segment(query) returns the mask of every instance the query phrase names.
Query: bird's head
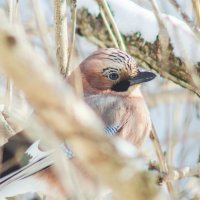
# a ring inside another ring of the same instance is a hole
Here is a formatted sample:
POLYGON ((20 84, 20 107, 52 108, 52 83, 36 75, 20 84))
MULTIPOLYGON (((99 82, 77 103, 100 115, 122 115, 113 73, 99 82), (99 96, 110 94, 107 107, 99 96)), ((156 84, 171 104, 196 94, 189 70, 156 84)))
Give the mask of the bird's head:
POLYGON ((118 49, 110 48, 102 49, 98 50, 88 57, 80 64, 80 68, 83 80, 83 86, 85 91, 91 93, 105 93, 109 92, 116 93, 120 94, 130 92, 135 88, 133 86, 149 81, 155 78, 155 73, 149 72, 139 71, 137 63, 135 59, 125 52, 118 49))

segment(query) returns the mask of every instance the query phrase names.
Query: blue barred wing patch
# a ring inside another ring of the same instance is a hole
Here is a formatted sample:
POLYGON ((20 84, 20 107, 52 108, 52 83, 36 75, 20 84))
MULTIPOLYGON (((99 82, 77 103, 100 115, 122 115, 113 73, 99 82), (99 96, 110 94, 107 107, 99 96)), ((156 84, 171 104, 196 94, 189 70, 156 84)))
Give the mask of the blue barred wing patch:
POLYGON ((119 132, 122 127, 122 125, 116 125, 114 126, 108 126, 104 128, 104 130, 106 134, 106 135, 110 136, 114 136, 119 132))
POLYGON ((67 144, 62 144, 62 146, 61 147, 64 153, 67 157, 68 159, 72 159, 74 157, 74 153, 71 149, 67 144))

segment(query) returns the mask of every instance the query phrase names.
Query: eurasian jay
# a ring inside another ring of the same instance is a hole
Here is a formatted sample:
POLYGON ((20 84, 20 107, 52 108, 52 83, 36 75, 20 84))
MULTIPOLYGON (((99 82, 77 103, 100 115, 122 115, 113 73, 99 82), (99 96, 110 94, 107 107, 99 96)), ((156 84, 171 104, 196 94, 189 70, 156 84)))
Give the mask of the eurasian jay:
MULTIPOLYGON (((108 48, 98 50, 84 60, 79 66, 82 82, 85 102, 92 108, 105 124, 105 133, 110 136, 117 136, 125 139, 137 147, 141 146, 149 135, 151 128, 151 122, 149 112, 144 99, 139 88, 139 84, 149 81, 155 78, 155 74, 151 72, 140 71, 137 64, 136 60, 128 54, 118 49, 108 48)), ((39 141, 33 144, 32 145, 22 133, 18 133, 7 142, 2 148, 3 157, 0 172, 0 199, 3 198, 27 192, 40 192, 49 194, 56 197, 58 199, 65 198, 66 193, 61 183, 57 180, 55 172, 52 169, 53 162, 50 155, 43 153, 35 159, 31 151, 33 149, 38 147, 39 141), (27 157, 28 155, 28 162, 22 165, 19 163, 19 159, 16 159, 15 153, 20 147, 27 157), (10 159, 14 159, 14 165, 8 168, 6 166, 10 159), (53 182, 54 187, 50 186, 53 182)), ((75 71, 68 77, 68 82, 73 86, 74 75, 75 71)), ((68 157, 73 157, 72 152, 67 146, 64 150, 67 153, 68 157)), ((41 153, 39 149, 37 153, 41 153)))

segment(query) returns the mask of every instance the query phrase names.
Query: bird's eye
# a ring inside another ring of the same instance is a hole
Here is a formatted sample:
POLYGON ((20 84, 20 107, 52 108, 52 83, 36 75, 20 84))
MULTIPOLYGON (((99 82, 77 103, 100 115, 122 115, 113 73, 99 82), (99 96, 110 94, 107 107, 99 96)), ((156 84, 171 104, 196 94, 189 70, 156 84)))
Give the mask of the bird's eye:
POLYGON ((110 80, 117 80, 119 77, 120 76, 116 73, 110 73, 108 77, 110 80))

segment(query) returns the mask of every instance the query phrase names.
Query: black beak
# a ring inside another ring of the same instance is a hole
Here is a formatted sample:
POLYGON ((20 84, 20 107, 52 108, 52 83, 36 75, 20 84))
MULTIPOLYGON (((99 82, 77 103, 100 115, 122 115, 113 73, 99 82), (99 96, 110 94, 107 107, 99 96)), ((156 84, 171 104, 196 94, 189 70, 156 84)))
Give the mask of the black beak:
POLYGON ((139 71, 138 75, 134 77, 130 77, 129 80, 130 85, 141 84, 139 83, 147 82, 153 80, 156 76, 154 73, 150 72, 141 72, 139 71))

